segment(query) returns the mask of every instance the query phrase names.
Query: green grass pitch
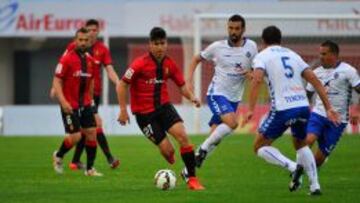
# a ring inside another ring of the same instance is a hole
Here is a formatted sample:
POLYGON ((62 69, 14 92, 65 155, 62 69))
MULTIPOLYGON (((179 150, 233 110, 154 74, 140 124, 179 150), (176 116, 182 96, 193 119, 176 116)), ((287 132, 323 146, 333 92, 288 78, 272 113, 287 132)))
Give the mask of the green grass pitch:
MULTIPOLYGON (((152 202, 158 203, 209 202, 225 203, 239 202, 360 202, 360 136, 347 135, 343 137, 330 159, 319 172, 323 195, 319 197, 311 197, 307 195, 308 189, 308 180, 304 178, 304 184, 300 191, 292 193, 288 192, 289 173, 282 169, 268 164, 263 160, 255 156, 252 150, 253 135, 231 135, 224 140, 216 151, 211 155, 198 172, 200 179, 207 189, 203 191, 189 191, 179 176, 176 188, 170 191, 160 191, 153 184, 153 177, 158 169, 171 168, 178 174, 183 165, 177 148, 177 160, 174 166, 169 166, 161 156, 156 148, 143 136, 108 137, 112 152, 121 159, 121 166, 116 170, 111 170, 105 161, 103 154, 99 148, 95 167, 106 176, 102 177, 85 177, 82 171, 70 171, 67 166, 63 175, 56 175, 52 168, 51 156, 62 140, 62 137, 0 137, 0 203, 15 202, 52 202, 84 202, 88 203, 95 202, 139 202, 143 203, 152 202)), ((295 154, 289 136, 284 136, 274 143, 285 154, 294 160, 295 154)), ((191 136, 193 143, 198 144, 206 137, 202 136, 191 136)), ((70 151, 65 158, 66 166, 74 152, 70 151)), ((85 160, 84 153, 81 160, 85 160)))

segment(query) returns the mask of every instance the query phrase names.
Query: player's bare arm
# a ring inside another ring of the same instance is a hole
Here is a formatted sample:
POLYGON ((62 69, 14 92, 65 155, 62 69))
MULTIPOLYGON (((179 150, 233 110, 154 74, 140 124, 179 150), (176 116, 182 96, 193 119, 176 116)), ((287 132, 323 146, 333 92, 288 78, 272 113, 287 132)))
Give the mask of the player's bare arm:
POLYGON ((188 89, 187 85, 184 85, 180 87, 181 94, 190 101, 197 107, 200 107, 201 103, 200 105, 200 100, 194 96, 193 92, 192 92, 188 89))
POLYGON ((55 89, 55 93, 60 104, 64 112, 67 113, 71 114, 72 112, 72 108, 68 101, 66 99, 63 93, 63 89, 62 91, 63 85, 63 80, 57 77, 54 77, 53 84, 53 88, 55 89))
POLYGON ((258 93, 260 89, 260 87, 264 77, 264 71, 260 69, 255 69, 255 71, 253 71, 253 79, 251 80, 250 87, 251 91, 250 92, 249 104, 249 108, 247 113, 241 125, 241 127, 245 126, 251 119, 252 118, 255 107, 258 97, 258 93))
POLYGON ((198 54, 199 55, 195 55, 192 60, 188 69, 188 75, 187 80, 186 82, 188 87, 191 92, 195 91, 194 90, 194 81, 193 76, 196 69, 198 65, 201 61, 202 60, 200 55, 198 54))
POLYGON ((341 123, 340 122, 340 118, 339 114, 335 111, 334 110, 328 99, 325 88, 323 86, 311 69, 307 69, 305 70, 304 70, 302 75, 304 79, 312 85, 318 94, 323 103, 326 110, 328 119, 334 123, 337 124, 341 123))
POLYGON ((128 91, 128 87, 129 85, 125 82, 121 80, 120 80, 116 87, 117 96, 120 109, 120 112, 118 118, 118 122, 122 125, 126 125, 126 123, 129 123, 129 117, 126 106, 127 97, 128 91))
POLYGON ((113 83, 116 87, 119 82, 119 78, 117 74, 114 69, 113 65, 109 65, 111 64, 107 65, 105 69, 106 69, 107 73, 107 74, 109 78, 113 83))
POLYGON ((50 90, 49 97, 53 100, 57 99, 56 98, 56 95, 54 87, 52 86, 50 90))

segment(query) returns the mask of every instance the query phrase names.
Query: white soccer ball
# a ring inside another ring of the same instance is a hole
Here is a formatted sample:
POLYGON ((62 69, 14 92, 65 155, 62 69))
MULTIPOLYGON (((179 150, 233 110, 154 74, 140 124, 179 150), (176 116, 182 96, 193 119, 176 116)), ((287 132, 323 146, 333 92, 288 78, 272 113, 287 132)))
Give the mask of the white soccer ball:
POLYGON ((176 175, 172 170, 168 169, 162 169, 158 171, 157 172, 154 177, 154 182, 156 187, 162 190, 168 190, 173 189, 176 185, 176 175))

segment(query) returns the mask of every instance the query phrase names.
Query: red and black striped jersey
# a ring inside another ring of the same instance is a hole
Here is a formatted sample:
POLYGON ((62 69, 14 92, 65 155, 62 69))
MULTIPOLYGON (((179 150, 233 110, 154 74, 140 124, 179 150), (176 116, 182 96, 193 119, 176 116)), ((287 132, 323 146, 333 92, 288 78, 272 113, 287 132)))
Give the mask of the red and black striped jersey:
POLYGON ((165 56, 161 62, 157 61, 150 53, 148 53, 135 59, 129 67, 122 78, 122 80, 129 84, 130 84, 130 99, 131 109, 134 114, 139 113, 149 113, 154 111, 163 105, 170 102, 169 97, 167 86, 167 81, 169 78, 173 80, 178 87, 183 86, 185 83, 183 75, 180 70, 172 59, 167 56, 165 56))
POLYGON ((59 62, 55 72, 55 76, 62 79, 63 83, 63 91, 65 98, 70 104, 72 108, 77 109, 80 107, 87 106, 91 105, 92 99, 90 93, 90 87, 91 81, 94 76, 94 72, 95 64, 90 54, 86 53, 81 53, 75 50, 72 50, 62 57, 59 62))
MULTIPOLYGON (((100 73, 101 66, 105 67, 112 64, 112 58, 109 49, 102 42, 98 40, 90 47, 89 52, 94 59, 95 63, 94 76, 94 95, 97 96, 101 96, 102 86, 101 71, 100 73)), ((72 50, 74 50, 76 46, 74 41, 70 43, 69 43, 63 55, 64 56, 72 50)))

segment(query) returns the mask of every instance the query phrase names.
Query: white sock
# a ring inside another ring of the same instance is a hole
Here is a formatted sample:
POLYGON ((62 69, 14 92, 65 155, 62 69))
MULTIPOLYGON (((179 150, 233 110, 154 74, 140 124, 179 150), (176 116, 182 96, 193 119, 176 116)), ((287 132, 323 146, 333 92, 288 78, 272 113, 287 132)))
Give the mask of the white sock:
POLYGON ((218 125, 206 140, 202 143, 201 148, 202 149, 206 151, 207 151, 208 154, 213 150, 215 149, 216 145, 220 143, 222 139, 233 131, 234 130, 227 125, 223 123, 219 125, 218 125))
POLYGON ((309 178, 310 184, 310 190, 313 191, 317 189, 320 189, 320 185, 318 180, 317 169, 315 160, 314 156, 312 152, 308 146, 305 146, 298 150, 297 151, 297 163, 303 166, 309 178))
POLYGON ((290 171, 291 172, 295 171, 296 167, 296 163, 283 155, 277 148, 270 146, 264 146, 259 149, 258 148, 257 155, 260 157, 264 159, 269 163, 280 166, 290 171))

